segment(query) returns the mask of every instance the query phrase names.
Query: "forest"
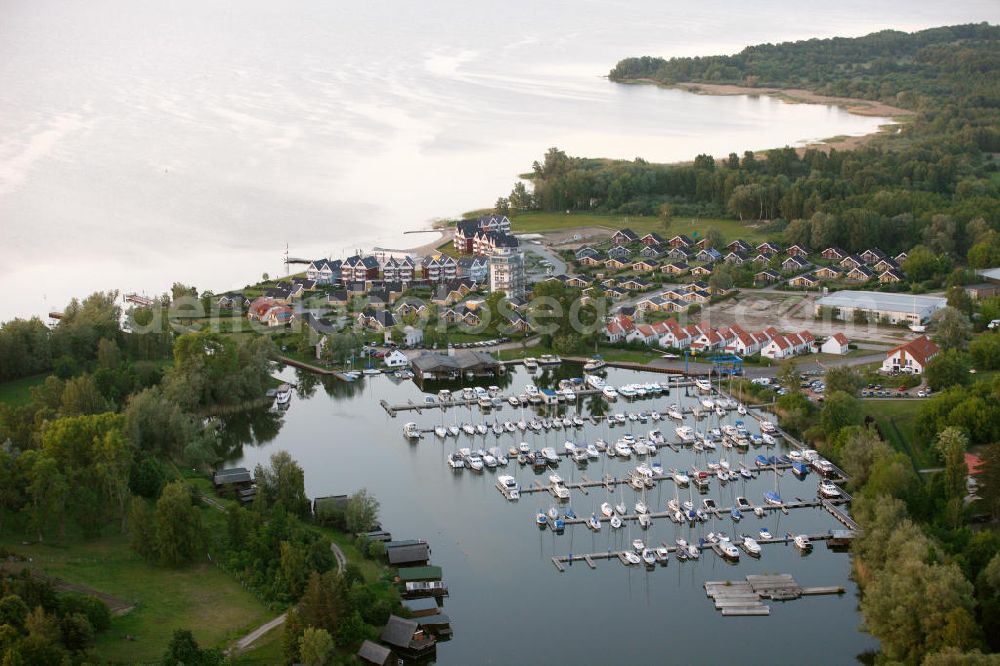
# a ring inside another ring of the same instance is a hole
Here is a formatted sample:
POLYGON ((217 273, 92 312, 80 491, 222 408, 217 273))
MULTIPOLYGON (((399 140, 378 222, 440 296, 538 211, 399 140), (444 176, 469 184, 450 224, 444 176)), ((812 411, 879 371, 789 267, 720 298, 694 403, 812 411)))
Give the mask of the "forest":
POLYGON ((730 217, 817 248, 836 244, 852 252, 875 245, 892 254, 921 244, 932 252, 978 268, 1000 262, 1000 164, 994 154, 1000 150, 1000 76, 1000 27, 970 24, 913 33, 883 32, 856 39, 817 40, 751 47, 734 56, 670 59, 632 58, 621 61, 610 74, 611 81, 703 82, 802 87, 820 93, 852 96, 886 102, 914 113, 896 129, 855 150, 778 148, 759 154, 735 150, 724 158, 698 154, 690 164, 654 164, 640 157, 627 161, 570 156, 554 147, 526 175, 498 205, 516 213, 522 211, 597 211, 616 214, 661 216, 669 226, 669 216, 730 217))

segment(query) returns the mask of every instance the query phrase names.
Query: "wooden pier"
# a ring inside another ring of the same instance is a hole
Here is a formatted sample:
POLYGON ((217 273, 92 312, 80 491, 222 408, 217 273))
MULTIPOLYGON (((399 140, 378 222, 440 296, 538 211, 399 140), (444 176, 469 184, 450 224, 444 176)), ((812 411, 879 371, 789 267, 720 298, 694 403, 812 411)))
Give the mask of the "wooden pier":
POLYGON ((803 587, 789 574, 777 574, 775 575, 747 575, 745 581, 705 581, 704 586, 707 597, 714 599, 715 607, 724 616, 765 616, 770 614, 770 607, 763 603, 764 598, 774 601, 787 601, 810 595, 841 594, 846 591, 840 586, 816 587, 803 587))

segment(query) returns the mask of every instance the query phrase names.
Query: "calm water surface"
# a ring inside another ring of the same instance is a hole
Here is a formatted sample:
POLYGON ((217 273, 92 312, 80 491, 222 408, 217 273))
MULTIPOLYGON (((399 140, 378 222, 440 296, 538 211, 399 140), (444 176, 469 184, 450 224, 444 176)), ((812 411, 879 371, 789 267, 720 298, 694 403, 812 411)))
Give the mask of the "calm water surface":
POLYGON ((428 236, 402 236, 403 230, 423 228, 433 219, 490 204, 551 145, 579 155, 664 161, 688 159, 701 152, 720 155, 872 131, 884 120, 851 116, 840 110, 745 97, 712 98, 652 88, 614 85, 602 78, 620 57, 643 54, 686 55, 732 52, 750 43, 830 35, 859 35, 884 27, 912 29, 947 23, 1000 19, 994 0, 943 3, 924 0, 747 3, 734 0, 703 1, 511 0, 501 3, 305 0, 289 4, 264 0, 91 0, 6 0, 0 4, 0 285, 0 319, 61 308, 69 297, 108 287, 162 293, 175 280, 220 292, 278 272, 286 242, 296 256, 343 255, 361 246, 420 246, 428 236))
MULTIPOLYGON (((760 561, 743 556, 738 566, 727 564, 708 551, 697 562, 672 562, 653 571, 602 561, 594 571, 581 562, 560 574, 549 560, 553 555, 621 549, 639 536, 654 544, 682 537, 692 541, 712 530, 753 534, 766 525, 774 534, 823 532, 840 526, 822 509, 793 509, 787 517, 775 512, 760 521, 751 515, 735 526, 728 517, 691 529, 658 519, 645 534, 638 526, 614 532, 606 525, 596 535, 583 526, 568 527, 563 536, 535 528, 534 513, 553 504, 549 494, 526 495, 517 503, 507 503, 494 488, 496 474, 509 473, 526 486, 536 477, 546 484, 548 471, 538 476, 513 462, 505 471, 453 472, 446 465, 445 456, 459 446, 483 446, 484 437, 439 440, 432 434, 412 445, 402 437, 401 428, 410 419, 427 428, 442 422, 439 410, 390 418, 378 402, 422 401, 424 394, 411 382, 398 383, 386 377, 364 378, 351 385, 285 370, 285 377, 304 383, 281 422, 259 422, 256 436, 239 433, 254 442, 231 450, 232 462, 250 467, 285 448, 303 465, 309 496, 349 493, 365 486, 382 501, 382 525, 398 539, 421 538, 431 543, 433 564, 442 566, 450 592, 443 609, 452 619, 455 637, 437 648, 440 664, 660 663, 713 664, 729 660, 753 665, 798 661, 809 649, 809 663, 850 664, 857 654, 877 646, 873 638, 860 631, 855 586, 849 579, 850 557, 819 544, 806 557, 790 546, 766 546, 760 561), (770 617, 722 618, 701 587, 705 580, 741 580, 749 573, 791 573, 805 586, 843 585, 848 593, 773 604, 770 617)), ((586 443, 659 428, 672 439, 674 425, 667 421, 613 427, 588 423, 582 431, 486 436, 486 448, 499 444, 505 450, 525 438, 533 447, 562 446, 566 439, 586 443)), ((712 497, 726 507, 740 494, 763 504, 763 492, 774 487, 773 473, 755 480, 733 482, 721 489, 715 480, 706 495, 691 494, 697 505, 702 497, 712 497)), ((722 457, 752 465, 757 449, 744 456, 721 448, 706 455, 663 448, 657 456, 665 468, 699 466, 722 457)), ((600 488, 585 496, 574 490, 569 506, 586 518, 605 501, 625 501, 631 510, 639 494, 625 486, 609 496, 600 488)), ((611 474, 621 477, 639 462, 634 456, 629 462, 602 458, 581 471, 568 460, 557 470, 567 480, 611 474)), ((614 411, 664 411, 670 403, 690 404, 698 398, 682 389, 670 396, 613 405, 614 411)), ((501 383, 508 395, 532 381, 543 387, 580 370, 578 366, 530 377, 520 368, 501 383)), ((788 472, 779 478, 779 493, 786 499, 815 497, 816 475, 800 481, 788 472)), ((476 407, 447 410, 443 423, 493 421, 476 407)), ((667 480, 646 494, 647 505, 662 512, 676 488, 667 480)), ((664 376, 612 369, 607 380, 613 384, 664 380, 664 376)), ((603 414, 606 402, 589 396, 568 411, 603 414)), ((521 412, 505 404, 496 418, 518 420, 521 412)), ((733 412, 723 423, 740 418, 733 412)))

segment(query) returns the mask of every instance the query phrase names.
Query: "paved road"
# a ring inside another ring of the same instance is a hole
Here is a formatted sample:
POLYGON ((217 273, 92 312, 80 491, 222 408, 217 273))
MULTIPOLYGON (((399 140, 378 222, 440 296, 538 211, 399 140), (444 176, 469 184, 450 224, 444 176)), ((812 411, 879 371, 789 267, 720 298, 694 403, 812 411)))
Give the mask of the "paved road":
POLYGON ((557 253, 545 246, 533 241, 526 241, 521 244, 522 249, 526 252, 530 252, 548 261, 553 265, 553 275, 565 274, 567 271, 567 264, 557 253))
MULTIPOLYGON (((793 357, 800 372, 823 370, 830 367, 845 366, 852 367, 882 361, 885 357, 884 352, 868 355, 851 357, 820 362, 808 356, 793 357)), ((780 370, 780 363, 770 366, 762 366, 748 365, 744 366, 744 376, 749 377, 776 377, 780 370)), ((685 367, 684 359, 656 359, 647 364, 652 367, 683 371, 685 367)), ((688 371, 708 373, 713 367, 711 363, 692 361, 687 364, 688 371)))

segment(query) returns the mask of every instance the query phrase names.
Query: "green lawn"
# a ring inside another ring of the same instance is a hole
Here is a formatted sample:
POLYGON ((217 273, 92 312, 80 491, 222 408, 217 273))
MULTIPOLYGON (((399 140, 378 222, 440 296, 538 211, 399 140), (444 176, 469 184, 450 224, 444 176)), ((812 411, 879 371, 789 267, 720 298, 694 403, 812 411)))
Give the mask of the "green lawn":
POLYGON ((549 213, 535 212, 511 216, 512 228, 515 233, 537 233, 549 231, 562 231, 591 226, 600 226, 612 229, 627 227, 641 234, 656 232, 667 237, 679 234, 691 236, 697 231, 700 237, 709 228, 717 228, 727 241, 740 238, 750 241, 765 241, 769 236, 736 220, 713 218, 674 218, 665 233, 661 219, 650 216, 640 217, 636 216, 604 215, 584 213, 549 213))
POLYGON ((917 441, 914 434, 916 418, 923 403, 920 399, 893 398, 878 400, 865 400, 861 402, 863 415, 872 417, 878 425, 884 437, 894 448, 907 454, 917 468, 935 465, 933 455, 922 443, 917 441))
POLYGON ((70 537, 63 539, 50 538, 44 544, 22 545, 23 535, 6 534, 0 541, 4 547, 32 559, 33 563, 47 574, 136 603, 136 608, 124 616, 114 618, 110 630, 98 636, 95 650, 100 662, 133 663, 158 661, 175 629, 190 628, 202 646, 224 647, 226 643, 274 617, 276 613, 268 609, 227 574, 208 562, 177 570, 149 565, 130 551, 127 537, 115 534, 92 540, 70 537))
POLYGON ((41 385, 47 376, 46 374, 40 374, 0 383, 0 402, 8 404, 12 406, 19 406, 27 404, 30 400, 30 388, 41 385))

